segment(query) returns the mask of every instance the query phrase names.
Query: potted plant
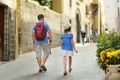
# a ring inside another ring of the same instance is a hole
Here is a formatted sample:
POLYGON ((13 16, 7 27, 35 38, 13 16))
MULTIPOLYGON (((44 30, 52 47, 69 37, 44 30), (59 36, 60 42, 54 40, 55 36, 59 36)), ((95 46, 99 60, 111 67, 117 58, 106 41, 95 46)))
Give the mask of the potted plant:
MULTIPOLYGON (((97 55, 96 53, 97 58, 97 62, 100 68, 104 70, 106 74, 107 75, 113 72, 112 71, 114 72, 116 70, 120 76, 120 74, 119 72, 120 64, 120 34, 115 32, 116 31, 112 31, 107 34, 104 33, 98 36, 97 47, 97 55), (113 68, 113 64, 115 69, 113 70, 112 70, 113 68), (111 67, 112 65, 112 68, 109 67, 111 67)), ((119 76, 118 80, 120 80, 120 78, 119 76)), ((117 80, 117 79, 113 79, 113 80, 117 80)))

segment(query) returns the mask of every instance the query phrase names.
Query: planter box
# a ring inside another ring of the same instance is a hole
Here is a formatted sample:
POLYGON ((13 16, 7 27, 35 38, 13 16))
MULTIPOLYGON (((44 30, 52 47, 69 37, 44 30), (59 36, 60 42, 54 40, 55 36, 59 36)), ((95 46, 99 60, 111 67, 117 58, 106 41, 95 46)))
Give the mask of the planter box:
POLYGON ((120 64, 118 65, 109 65, 107 69, 106 70, 106 80, 120 80, 120 64))

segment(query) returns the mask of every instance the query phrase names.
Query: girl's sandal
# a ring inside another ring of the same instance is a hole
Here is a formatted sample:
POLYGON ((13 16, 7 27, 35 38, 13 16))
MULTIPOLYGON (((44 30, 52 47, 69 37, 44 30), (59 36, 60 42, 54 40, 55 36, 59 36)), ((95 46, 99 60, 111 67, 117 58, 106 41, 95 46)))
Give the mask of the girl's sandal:
POLYGON ((69 71, 70 73, 72 70, 72 68, 70 68, 69 71))
POLYGON ((67 72, 65 70, 64 75, 67 75, 67 72))

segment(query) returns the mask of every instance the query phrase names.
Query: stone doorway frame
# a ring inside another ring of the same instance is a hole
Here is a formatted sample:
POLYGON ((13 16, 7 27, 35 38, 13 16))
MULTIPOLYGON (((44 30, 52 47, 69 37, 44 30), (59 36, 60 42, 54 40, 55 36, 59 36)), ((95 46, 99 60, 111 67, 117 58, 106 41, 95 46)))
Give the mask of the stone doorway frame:
POLYGON ((15 10, 13 10, 6 5, 2 4, 0 4, 2 7, 3 5, 4 11, 3 9, 4 14, 3 12, 4 17, 3 26, 3 31, 2 46, 2 54, 1 52, 2 56, 1 54, 1 60, 0 61, 8 61, 12 59, 15 59, 15 51, 16 47, 15 49, 16 41, 15 43, 16 29, 16 18, 13 17, 14 14, 15 16, 15 10))
POLYGON ((77 9, 76 16, 76 42, 79 43, 81 42, 81 33, 80 35, 81 31, 81 18, 80 11, 81 10, 77 9))

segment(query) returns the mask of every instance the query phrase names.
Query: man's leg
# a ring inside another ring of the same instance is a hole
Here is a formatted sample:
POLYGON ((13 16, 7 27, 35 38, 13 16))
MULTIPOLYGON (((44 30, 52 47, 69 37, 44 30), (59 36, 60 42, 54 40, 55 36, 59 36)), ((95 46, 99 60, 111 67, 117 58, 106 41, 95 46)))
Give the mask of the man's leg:
POLYGON ((38 59, 37 57, 37 62, 39 66, 39 69, 41 67, 42 63, 42 58, 40 56, 38 59))
POLYGON ((84 44, 85 42, 83 37, 83 39, 83 46, 84 44))
POLYGON ((82 43, 84 46, 84 38, 82 36, 82 43))
POLYGON ((42 45, 43 47, 43 52, 44 54, 43 59, 43 63, 41 67, 41 69, 42 67, 44 71, 47 71, 47 67, 46 69, 45 64, 50 54, 50 50, 48 44, 44 44, 42 45))
POLYGON ((42 58, 40 56, 38 59, 37 57, 37 62, 39 66, 39 72, 42 72, 44 70, 41 68, 42 64, 42 58))
POLYGON ((42 61, 42 56, 41 45, 37 44, 36 46, 35 44, 36 52, 36 57, 39 68, 39 72, 42 72, 42 67, 41 69, 42 61))
POLYGON ((47 71, 47 69, 45 65, 46 62, 48 58, 48 55, 44 55, 43 60, 43 65, 42 63, 41 68, 45 71, 47 71))
POLYGON ((44 55, 43 60, 43 64, 45 64, 49 56, 48 55, 44 55))

